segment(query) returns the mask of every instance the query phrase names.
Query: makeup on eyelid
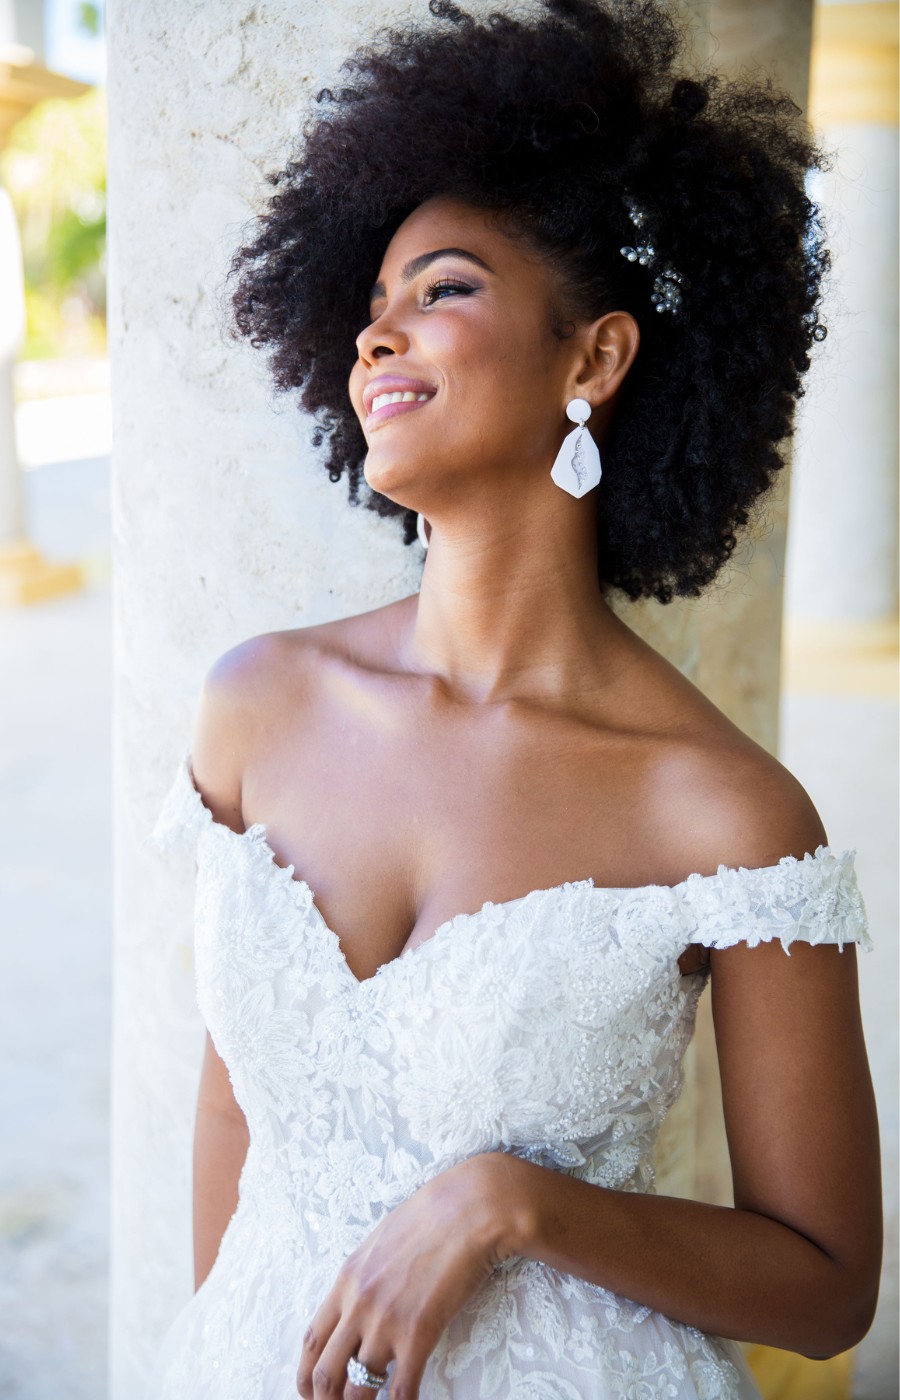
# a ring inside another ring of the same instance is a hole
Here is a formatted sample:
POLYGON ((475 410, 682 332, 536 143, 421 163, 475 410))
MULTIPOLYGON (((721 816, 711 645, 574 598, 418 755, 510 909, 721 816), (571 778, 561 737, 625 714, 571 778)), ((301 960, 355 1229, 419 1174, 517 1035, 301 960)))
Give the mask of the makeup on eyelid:
MULTIPOLYGON (((465 296, 476 292, 481 289, 475 285, 451 278, 443 277, 427 283, 423 289, 422 295, 427 305, 434 305, 435 302, 427 299, 432 297, 438 291, 453 291, 465 296)), ((370 309, 370 322, 374 318, 370 309)), ((442 296, 436 300, 445 300, 442 296)), ((378 294, 383 297, 384 293, 378 294)))

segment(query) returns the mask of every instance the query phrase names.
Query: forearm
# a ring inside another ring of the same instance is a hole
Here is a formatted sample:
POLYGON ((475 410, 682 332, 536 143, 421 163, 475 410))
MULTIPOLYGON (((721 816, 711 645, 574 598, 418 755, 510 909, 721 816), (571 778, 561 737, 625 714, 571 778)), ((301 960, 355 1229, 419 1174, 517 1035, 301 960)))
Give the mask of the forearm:
POLYGON ((784 1224, 757 1213, 663 1196, 609 1190, 500 1152, 497 1192, 501 1252, 535 1258, 559 1271, 577 1276, 706 1332, 745 1341, 759 1342, 815 1357, 831 1356, 853 1345, 867 1329, 870 1300, 858 1297, 858 1283, 821 1248, 784 1224))
POLYGON ((229 1113, 205 1109, 200 1105, 195 1124, 193 1161, 193 1229, 195 1290, 200 1287, 213 1265, 226 1227, 238 1204, 238 1182, 246 1155, 249 1139, 245 1120, 229 1113))

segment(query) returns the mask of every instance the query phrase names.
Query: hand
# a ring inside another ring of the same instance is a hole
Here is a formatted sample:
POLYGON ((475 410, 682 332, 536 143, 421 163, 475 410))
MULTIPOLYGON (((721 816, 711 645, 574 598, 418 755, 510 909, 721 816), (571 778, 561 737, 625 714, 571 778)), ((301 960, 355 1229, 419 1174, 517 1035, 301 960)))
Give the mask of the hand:
POLYGON ((352 1385, 346 1377, 348 1359, 355 1354, 370 1370, 385 1373, 390 1360, 396 1361, 390 1392, 391 1400, 416 1400, 424 1369, 441 1333, 468 1299, 513 1250, 507 1224, 509 1154, 494 1152, 471 1157, 433 1178, 383 1218, 359 1248, 344 1261, 333 1286, 313 1318, 305 1334, 297 1378, 297 1391, 306 1400, 373 1400, 375 1389, 352 1385))

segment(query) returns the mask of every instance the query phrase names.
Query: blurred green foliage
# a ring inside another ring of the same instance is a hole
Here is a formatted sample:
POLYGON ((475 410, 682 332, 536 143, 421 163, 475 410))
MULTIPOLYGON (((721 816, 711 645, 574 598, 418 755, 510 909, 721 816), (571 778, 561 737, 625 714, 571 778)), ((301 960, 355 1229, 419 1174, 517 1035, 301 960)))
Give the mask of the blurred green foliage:
POLYGON ((27 330, 22 359, 105 353, 106 149, 107 145, 106 90, 95 88, 75 99, 50 99, 39 104, 14 126, 0 155, 0 178, 9 190, 20 225, 25 273, 27 330))
POLYGON ((88 2, 88 0, 84 0, 78 6, 78 23, 85 32, 92 36, 99 36, 102 23, 100 8, 98 4, 88 2))

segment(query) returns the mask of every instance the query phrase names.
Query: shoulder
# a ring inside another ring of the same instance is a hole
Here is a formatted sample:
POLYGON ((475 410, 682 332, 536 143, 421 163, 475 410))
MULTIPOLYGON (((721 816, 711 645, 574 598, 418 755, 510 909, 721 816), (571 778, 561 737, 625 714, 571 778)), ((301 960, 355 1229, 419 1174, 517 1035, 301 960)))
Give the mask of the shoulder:
MULTIPOLYGON (((692 810, 703 809, 694 829, 695 871, 714 878, 687 882, 683 899, 691 923, 690 943, 707 946, 722 987, 726 969, 750 996, 764 995, 769 977, 777 974, 781 982, 795 986, 816 945, 831 945, 828 961, 854 943, 871 950, 867 913, 855 870, 855 851, 832 850, 821 818, 804 786, 781 764, 758 746, 740 747, 727 765, 710 753, 693 763, 692 810), (747 973, 750 967, 759 980, 756 993, 747 973)), ((847 978, 852 956, 828 962, 837 981, 847 978)))
POLYGON ((206 673, 201 694, 201 708, 211 717, 220 717, 226 724, 237 721, 245 725, 248 721, 265 717, 271 704, 281 701, 289 688, 292 709, 310 695, 328 663, 374 660, 384 648, 389 619, 396 604, 382 608, 316 624, 255 635, 239 643, 217 658, 206 673))
POLYGON ((243 830, 240 820, 242 777, 252 756, 282 728, 302 723, 305 709, 318 697, 327 699, 326 675, 336 667, 377 664, 386 650, 400 610, 409 600, 405 599, 368 612, 316 624, 255 635, 230 648, 215 660, 205 675, 198 706, 192 749, 192 767, 195 784, 219 820, 243 830))
POLYGON ((317 666, 323 645, 322 628, 313 626, 255 635, 226 650, 210 665, 204 677, 196 713, 191 750, 191 766, 194 783, 216 819, 241 832, 244 828, 241 799, 243 775, 257 743, 264 742, 267 728, 289 692, 294 713, 299 713, 314 684, 317 666))
POLYGON ((733 734, 726 731, 676 745, 668 765, 670 779, 674 779, 680 820, 678 824, 685 846, 681 861, 702 874, 714 874, 721 863, 728 867, 753 869, 775 865, 785 856, 802 857, 829 843, 825 827, 814 802, 799 780, 776 758, 737 729, 733 734))
POLYGON ((275 683, 289 671, 295 671, 315 654, 314 628, 298 628, 255 635, 237 644, 219 656, 210 666, 205 675, 201 695, 201 706, 212 714, 220 714, 224 718, 246 717, 263 706, 275 683))
POLYGON ((642 639, 628 638, 631 649, 637 648, 638 662, 627 671, 628 694, 619 701, 641 718, 641 737, 653 737, 646 747, 647 769, 652 775, 645 788, 644 820, 655 836, 659 853, 666 852, 662 865, 673 872, 673 882, 689 873, 715 874, 719 865, 749 868, 771 866, 787 854, 801 858, 828 841, 824 825, 813 801, 799 780, 772 754, 737 725, 671 661, 642 639))

